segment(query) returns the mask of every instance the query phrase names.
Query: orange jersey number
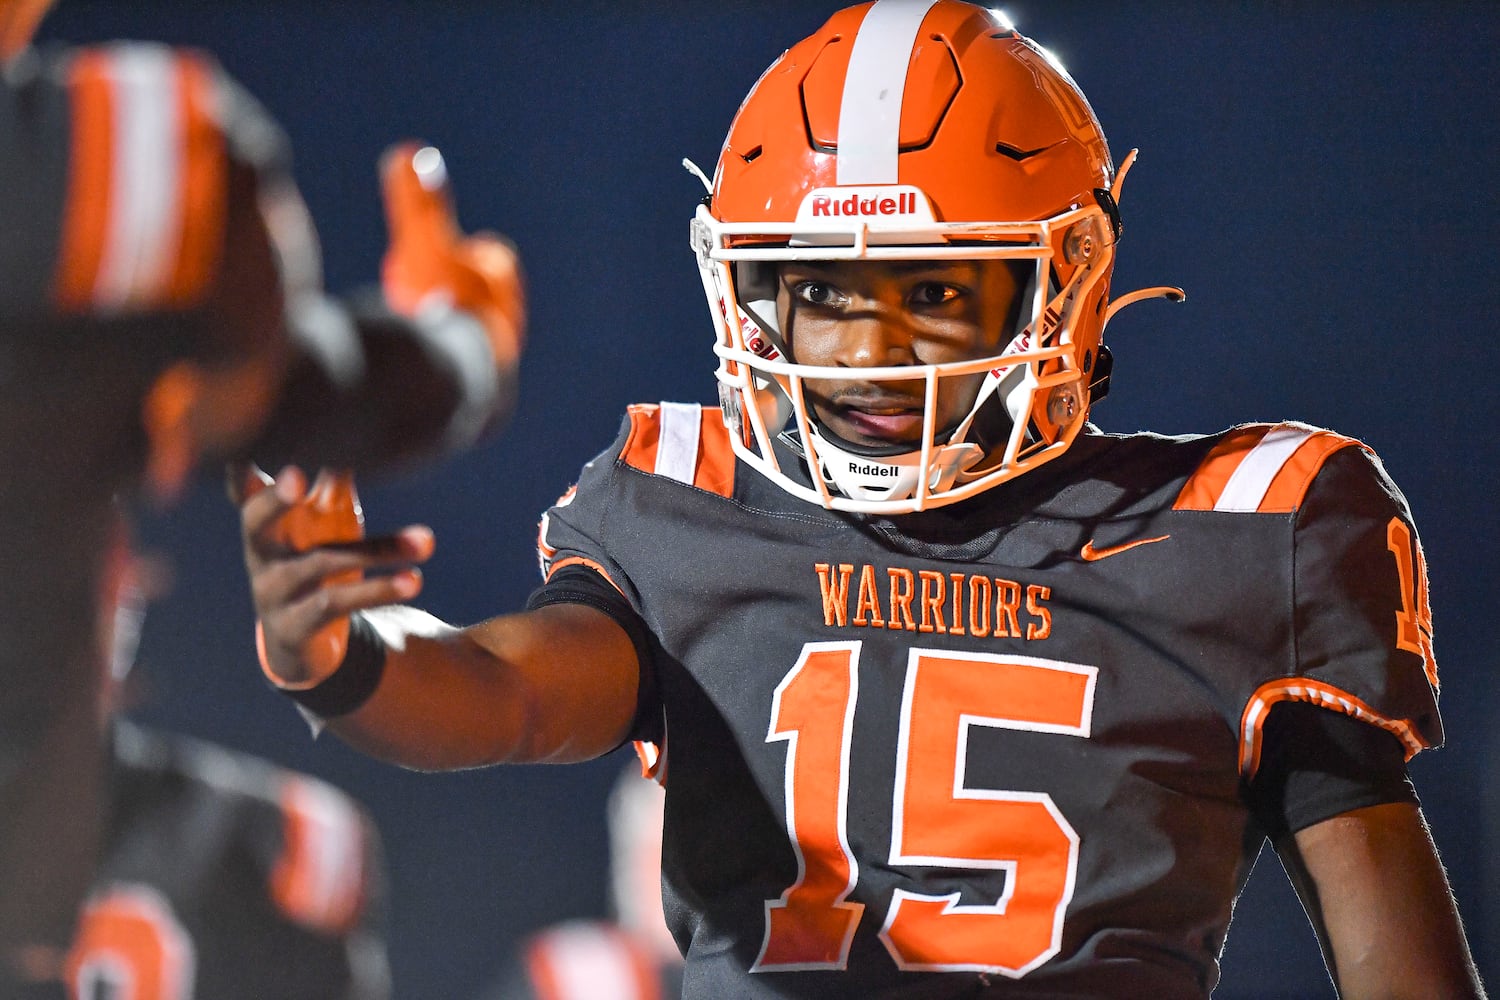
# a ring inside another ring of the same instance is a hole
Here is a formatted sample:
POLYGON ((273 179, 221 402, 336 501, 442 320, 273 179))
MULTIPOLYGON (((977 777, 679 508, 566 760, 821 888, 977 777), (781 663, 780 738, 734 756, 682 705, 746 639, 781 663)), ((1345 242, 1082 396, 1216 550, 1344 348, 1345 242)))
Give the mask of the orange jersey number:
POLYGON ((90 900, 81 916, 79 930, 68 962, 67 977, 71 995, 82 1000, 121 996, 147 1000, 189 1000, 194 993, 195 955, 192 941, 177 920, 168 902, 153 890, 144 886, 118 885, 104 895, 90 900))
MULTIPOLYGON (((1019 978, 1058 952, 1064 913, 1075 883, 1078 836, 1047 793, 967 788, 963 769, 969 733, 974 727, 1006 728, 1086 738, 1090 731, 1096 668, 1050 660, 913 649, 909 654, 898 739, 890 857, 891 865, 1005 871, 1002 897, 977 904, 962 904, 957 895, 931 896, 897 889, 879 936, 899 967, 909 970, 994 972, 1019 978)), ((858 865, 848 845, 845 827, 850 733, 858 689, 859 643, 809 643, 776 691, 768 741, 787 741, 786 823, 799 864, 798 880, 777 900, 767 900, 766 937, 754 971, 845 968, 849 945, 865 907, 847 900, 858 880, 858 865)))
POLYGON ((1410 527, 1398 518, 1392 518, 1387 527, 1387 543, 1396 563, 1402 606, 1396 613, 1396 647, 1421 656, 1428 679, 1435 691, 1439 685, 1432 641, 1432 617, 1428 594, 1427 572, 1421 546, 1410 527))

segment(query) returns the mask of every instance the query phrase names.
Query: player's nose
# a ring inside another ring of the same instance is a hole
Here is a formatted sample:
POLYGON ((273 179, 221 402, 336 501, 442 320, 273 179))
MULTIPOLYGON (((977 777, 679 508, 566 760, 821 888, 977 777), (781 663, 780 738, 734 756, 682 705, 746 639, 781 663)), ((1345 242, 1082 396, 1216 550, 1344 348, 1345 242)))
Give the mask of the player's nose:
POLYGON ((874 306, 850 314, 844 320, 840 331, 837 363, 840 367, 863 368, 915 365, 914 340, 911 330, 888 310, 874 306))

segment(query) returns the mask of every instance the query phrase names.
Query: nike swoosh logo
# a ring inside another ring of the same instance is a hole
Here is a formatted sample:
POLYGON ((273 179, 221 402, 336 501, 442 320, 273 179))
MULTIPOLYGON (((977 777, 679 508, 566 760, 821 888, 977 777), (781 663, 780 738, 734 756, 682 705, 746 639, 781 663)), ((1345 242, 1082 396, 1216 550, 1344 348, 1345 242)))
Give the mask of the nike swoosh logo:
POLYGON ((1117 545, 1100 548, 1096 548, 1092 539, 1085 543, 1080 551, 1081 558, 1085 561, 1098 561, 1121 553, 1139 546, 1160 542, 1168 539, 1171 535, 1163 535, 1158 537, 1139 539, 1117 545))

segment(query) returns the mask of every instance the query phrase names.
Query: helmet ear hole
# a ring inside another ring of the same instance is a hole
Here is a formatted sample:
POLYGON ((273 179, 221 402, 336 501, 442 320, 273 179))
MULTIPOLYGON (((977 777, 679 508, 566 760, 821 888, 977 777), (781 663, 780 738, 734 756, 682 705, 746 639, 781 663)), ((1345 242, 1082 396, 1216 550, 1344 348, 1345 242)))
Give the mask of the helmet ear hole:
POLYGON ((1122 218, 1118 206, 1117 201, 1111 191, 1105 188, 1095 188, 1093 192, 1096 201, 1104 211, 1110 221, 1112 242, 1118 241, 1122 233, 1123 227, 1122 218))

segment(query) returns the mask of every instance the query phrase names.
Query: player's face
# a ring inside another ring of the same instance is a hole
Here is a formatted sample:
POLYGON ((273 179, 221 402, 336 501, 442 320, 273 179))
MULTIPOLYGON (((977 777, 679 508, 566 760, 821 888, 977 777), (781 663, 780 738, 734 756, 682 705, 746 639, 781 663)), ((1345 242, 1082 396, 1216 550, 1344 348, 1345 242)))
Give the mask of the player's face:
MULTIPOLYGON (((923 429, 924 381, 861 381, 860 368, 954 363, 999 353, 1014 327, 1015 309, 1022 285, 1018 265, 1003 260, 955 261, 886 261, 790 262, 780 266, 777 313, 792 356, 800 364, 849 369, 848 378, 806 381, 805 396, 823 427, 855 445, 918 444, 923 429)), ((943 380, 938 387, 936 425, 949 430, 969 412, 984 376, 980 374, 943 380)))

